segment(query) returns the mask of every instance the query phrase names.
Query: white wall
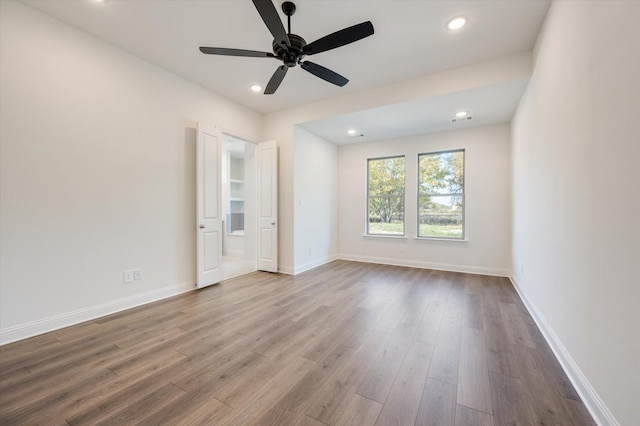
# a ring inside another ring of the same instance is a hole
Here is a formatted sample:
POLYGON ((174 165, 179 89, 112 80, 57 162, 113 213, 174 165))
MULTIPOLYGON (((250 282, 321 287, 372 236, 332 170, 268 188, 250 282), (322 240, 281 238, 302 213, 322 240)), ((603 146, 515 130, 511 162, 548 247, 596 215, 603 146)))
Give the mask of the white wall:
POLYGON ((640 424, 640 365, 638 361, 640 352, 640 276, 638 265, 640 258, 640 120, 640 58, 638 54, 639 26, 631 24, 640 21, 640 2, 560 2, 552 4, 536 47, 534 72, 527 92, 520 105, 513 123, 513 278, 587 403, 601 424, 640 424))
POLYGON ((339 183, 338 187, 339 213, 339 249, 341 258, 382 263, 508 276, 510 261, 510 146, 509 125, 500 125, 408 137, 397 139, 340 146, 339 151, 339 183), (417 155, 421 153, 465 148, 465 241, 417 240, 417 155), (405 231, 407 238, 365 237, 366 215, 366 193, 367 159, 395 155, 405 155, 406 180, 405 231))
POLYGON ((337 254, 337 162, 338 148, 333 144, 297 126, 294 130, 294 251, 295 267, 293 273, 298 273, 335 259, 337 254))
POLYGON ((337 115, 369 109, 392 104, 420 99, 518 80, 529 77, 531 70, 531 52, 526 52, 440 72, 319 102, 265 115, 263 119, 263 140, 274 140, 278 141, 280 166, 279 175, 279 252, 280 270, 287 272, 293 271, 300 266, 294 255, 296 251, 294 240, 294 180, 298 180, 294 173, 294 128, 297 124, 337 115))
POLYGON ((0 115, 1 167, 0 254, 2 261, 0 276, 0 341, 5 342, 193 288, 195 281, 195 130, 197 120, 219 125, 258 141, 262 127, 260 115, 46 16, 18 2, 0 1, 0 115), (123 285, 123 270, 141 267, 144 279, 123 285))

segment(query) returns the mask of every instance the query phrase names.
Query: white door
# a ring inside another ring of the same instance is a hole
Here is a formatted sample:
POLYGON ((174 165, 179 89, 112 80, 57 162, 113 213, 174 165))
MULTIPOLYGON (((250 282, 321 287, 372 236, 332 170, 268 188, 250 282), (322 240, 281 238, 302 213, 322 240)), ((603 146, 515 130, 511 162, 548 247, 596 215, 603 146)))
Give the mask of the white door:
POLYGON ((278 193, 277 189, 278 181, 278 164, 277 147, 275 141, 260 143, 258 146, 258 269, 263 271, 274 272, 278 272, 278 237, 277 222, 278 193))
POLYGON ((223 278, 222 261, 222 239, 223 235, 221 209, 221 132, 214 127, 198 122, 196 164, 197 174, 197 274, 197 287, 200 288, 220 282, 223 278))

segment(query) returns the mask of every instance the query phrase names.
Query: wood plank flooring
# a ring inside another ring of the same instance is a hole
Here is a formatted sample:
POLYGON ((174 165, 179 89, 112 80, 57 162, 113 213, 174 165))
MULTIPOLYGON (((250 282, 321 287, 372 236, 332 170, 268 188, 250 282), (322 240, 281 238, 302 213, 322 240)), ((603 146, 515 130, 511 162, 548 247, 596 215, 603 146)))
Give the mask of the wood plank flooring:
POLYGON ((127 424, 156 425, 442 425, 589 425, 594 423, 507 279, 503 278, 343 261, 336 261, 294 277, 258 272, 228 280, 218 285, 0 347, 0 425, 106 425, 127 424))

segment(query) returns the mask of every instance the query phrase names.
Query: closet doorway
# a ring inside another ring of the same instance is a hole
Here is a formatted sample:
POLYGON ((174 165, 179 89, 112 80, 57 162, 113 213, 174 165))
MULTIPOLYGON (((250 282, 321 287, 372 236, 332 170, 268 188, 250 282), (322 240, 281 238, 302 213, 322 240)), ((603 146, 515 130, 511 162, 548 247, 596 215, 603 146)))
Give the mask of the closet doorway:
POLYGON ((257 194, 257 145, 228 134, 222 133, 222 156, 221 160, 222 182, 222 210, 223 226, 222 257, 223 280, 252 272, 257 270, 257 208, 256 204, 257 194))

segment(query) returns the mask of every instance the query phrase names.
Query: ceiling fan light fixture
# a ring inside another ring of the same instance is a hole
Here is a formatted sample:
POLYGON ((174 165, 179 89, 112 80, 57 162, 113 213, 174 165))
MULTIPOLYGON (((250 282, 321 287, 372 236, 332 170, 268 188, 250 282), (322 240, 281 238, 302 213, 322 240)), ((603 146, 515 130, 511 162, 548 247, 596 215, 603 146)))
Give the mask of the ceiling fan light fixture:
POLYGON ((467 22, 467 18, 463 16, 459 16, 452 19, 447 23, 446 27, 448 30, 455 31, 459 30, 465 26, 467 22))
POLYGON ((254 84, 250 86, 251 91, 255 92, 256 93, 262 92, 262 87, 260 85, 254 84))
POLYGON ((466 111, 460 111, 460 112, 455 113, 456 117, 464 117, 469 113, 466 111))
POLYGON ((343 76, 329 69, 308 60, 302 61, 305 57, 344 46, 370 36, 374 34, 374 26, 369 20, 329 34, 308 44, 301 36, 291 33, 291 16, 295 13, 296 5, 290 1, 282 2, 282 9, 287 17, 287 31, 285 29, 273 0, 252 0, 255 7, 273 37, 272 47, 274 53, 252 50, 201 46, 199 50, 204 54, 277 59, 282 62, 271 77, 264 91, 265 96, 275 93, 289 69, 299 65, 304 70, 317 77, 342 88, 349 80, 343 76))
POLYGON ((349 136, 353 136, 357 134, 357 131, 354 129, 350 129, 346 131, 349 136))

